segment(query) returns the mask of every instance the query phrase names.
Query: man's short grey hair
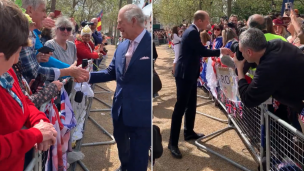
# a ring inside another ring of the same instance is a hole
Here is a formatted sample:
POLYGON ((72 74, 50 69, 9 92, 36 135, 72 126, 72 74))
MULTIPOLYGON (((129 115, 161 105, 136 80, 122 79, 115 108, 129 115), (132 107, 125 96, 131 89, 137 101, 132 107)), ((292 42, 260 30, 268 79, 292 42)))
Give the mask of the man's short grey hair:
POLYGON ((52 28, 52 37, 54 38, 56 35, 56 30, 60 27, 71 27, 72 29, 71 33, 73 32, 74 28, 74 26, 72 22, 69 18, 65 16, 60 16, 62 17, 57 18, 55 22, 55 27, 52 28))
POLYGON ((136 18, 136 19, 140 26, 144 27, 145 21, 145 15, 143 13, 142 9, 140 9, 137 5, 133 4, 130 4, 126 5, 120 9, 120 11, 124 11, 124 16, 130 23, 132 19, 132 18, 136 18))
POLYGON ((266 48, 267 46, 267 42, 263 32, 260 30, 256 28, 249 28, 249 29, 245 31, 242 33, 241 34, 239 38, 239 44, 243 45, 242 46, 242 48, 247 48, 251 49, 256 52, 258 52, 266 48))
POLYGON ((255 20, 255 17, 258 15, 254 14, 256 15, 251 15, 248 20, 248 24, 250 25, 247 25, 251 28, 257 28, 261 30, 261 31, 266 30, 266 23, 264 17, 263 18, 262 23, 259 22, 255 20))
POLYGON ((26 9, 27 8, 30 6, 34 8, 35 9, 40 5, 42 4, 46 5, 47 3, 47 1, 45 0, 22 0, 22 8, 26 9))

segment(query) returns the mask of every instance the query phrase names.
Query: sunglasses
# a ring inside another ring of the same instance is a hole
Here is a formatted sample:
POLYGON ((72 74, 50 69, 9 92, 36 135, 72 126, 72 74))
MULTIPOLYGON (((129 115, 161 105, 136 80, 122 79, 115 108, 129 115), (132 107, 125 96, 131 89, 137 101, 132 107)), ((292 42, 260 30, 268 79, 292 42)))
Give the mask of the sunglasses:
POLYGON ((67 30, 67 32, 71 32, 72 30, 72 28, 70 27, 65 28, 67 27, 60 27, 58 28, 60 31, 64 31, 67 30))
POLYGON ((220 31, 222 30, 220 28, 216 28, 213 30, 220 31))

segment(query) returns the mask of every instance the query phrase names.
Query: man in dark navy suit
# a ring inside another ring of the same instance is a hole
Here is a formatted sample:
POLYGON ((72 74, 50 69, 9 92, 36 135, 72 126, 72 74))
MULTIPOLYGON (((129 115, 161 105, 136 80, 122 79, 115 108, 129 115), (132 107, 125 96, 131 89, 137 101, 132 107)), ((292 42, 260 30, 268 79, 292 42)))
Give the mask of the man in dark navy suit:
MULTIPOLYGON (((151 55, 151 36, 149 32, 144 29, 144 25, 145 17, 142 11, 137 5, 129 4, 120 9, 118 16, 118 24, 117 28, 121 31, 122 35, 126 40, 119 44, 112 61, 108 68, 98 72, 94 72, 87 76, 89 79, 89 83, 98 83, 116 80, 117 84, 116 90, 113 99, 112 115, 114 128, 114 135, 117 145, 121 167, 117 171, 146 171, 148 166, 149 151, 151 144, 151 128, 152 124, 151 109, 152 104, 151 87, 152 58, 151 55)), ((81 80, 76 81, 81 82, 81 80)))
POLYGON ((193 131, 195 119, 197 100, 197 80, 199 76, 200 68, 200 57, 207 57, 220 56, 220 53, 225 54, 229 54, 231 53, 230 49, 224 48, 217 50, 209 50, 201 44, 199 32, 201 30, 205 30, 209 24, 209 16, 207 12, 203 11, 197 11, 194 15, 194 23, 190 27, 186 29, 183 35, 181 43, 180 55, 176 64, 175 72, 174 76, 175 76, 177 91, 177 100, 172 117, 170 138, 168 147, 175 158, 182 158, 181 154, 178 147, 178 143, 181 126, 182 118, 185 112, 184 136, 185 140, 197 139, 205 135, 196 133, 193 131))

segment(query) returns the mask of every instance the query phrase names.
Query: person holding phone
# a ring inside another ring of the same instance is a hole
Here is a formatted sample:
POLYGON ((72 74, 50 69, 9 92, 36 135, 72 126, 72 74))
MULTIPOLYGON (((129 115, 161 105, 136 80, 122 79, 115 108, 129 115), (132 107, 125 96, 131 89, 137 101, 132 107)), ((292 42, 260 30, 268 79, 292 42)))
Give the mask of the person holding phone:
POLYGON ((30 100, 30 99, 23 94, 19 85, 17 77, 11 66, 19 61, 19 54, 22 47, 29 45, 28 37, 29 31, 29 23, 27 19, 20 9, 11 1, 1 1, 0 6, 0 23, 7 23, 0 25, 0 93, 1 100, 0 103, 0 165, 1 170, 6 170, 23 171, 25 156, 26 152, 28 151, 37 144, 37 149, 45 151, 55 144, 57 133, 52 125, 47 118, 44 113, 39 111, 30 100))
POLYGON ((288 27, 290 29, 288 30, 292 35, 287 39, 290 41, 297 39, 296 42, 296 43, 300 44, 304 44, 304 32, 303 19, 297 17, 297 15, 295 11, 291 8, 290 15, 291 22, 288 27), (298 38, 295 38, 296 37, 298 38))
MULTIPOLYGON (((36 1, 26 1, 26 3, 23 3, 22 6, 25 10, 25 13, 29 15, 32 19, 35 25, 29 27, 29 38, 33 45, 29 47, 24 47, 21 49, 20 56, 19 60, 21 61, 22 69, 22 74, 28 83, 33 79, 35 79, 39 73, 40 73, 46 76, 48 81, 58 80, 58 78, 66 76, 71 76, 80 79, 84 77, 87 71, 81 68, 76 67, 76 63, 72 65, 67 68, 61 68, 63 69, 52 67, 44 67, 40 65, 36 57, 39 53, 37 54, 34 46, 37 36, 33 31, 35 29, 39 29, 43 27, 49 27, 47 26, 53 27, 54 22, 51 18, 47 18, 46 11, 46 2, 42 0, 38 0, 36 1)), ((47 54, 39 54, 44 56, 47 54)), ((50 57, 49 53, 46 57, 50 57)))

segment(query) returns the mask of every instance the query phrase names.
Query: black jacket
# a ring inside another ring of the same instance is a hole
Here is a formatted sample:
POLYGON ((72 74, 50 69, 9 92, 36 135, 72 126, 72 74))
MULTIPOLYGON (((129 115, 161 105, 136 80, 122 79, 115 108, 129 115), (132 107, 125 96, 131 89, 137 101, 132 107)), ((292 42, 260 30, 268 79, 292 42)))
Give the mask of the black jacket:
POLYGON ((177 77, 188 80, 196 81, 199 76, 200 68, 200 58, 203 57, 208 57, 219 56, 220 54, 220 50, 209 50, 204 46, 202 45, 198 31, 194 25, 191 25, 190 27, 186 29, 183 35, 181 42, 180 54, 178 60, 176 64, 175 73, 175 77, 177 77))
POLYGON ((249 85, 245 79, 240 79, 238 83, 239 87, 239 91, 241 98, 242 102, 248 107, 255 107, 266 101, 271 96, 280 102, 292 108, 299 113, 300 113, 304 106, 303 104, 304 96, 304 55, 302 51, 295 46, 291 44, 278 39, 269 41, 265 53, 260 60, 259 64, 257 67, 254 78, 249 85))

